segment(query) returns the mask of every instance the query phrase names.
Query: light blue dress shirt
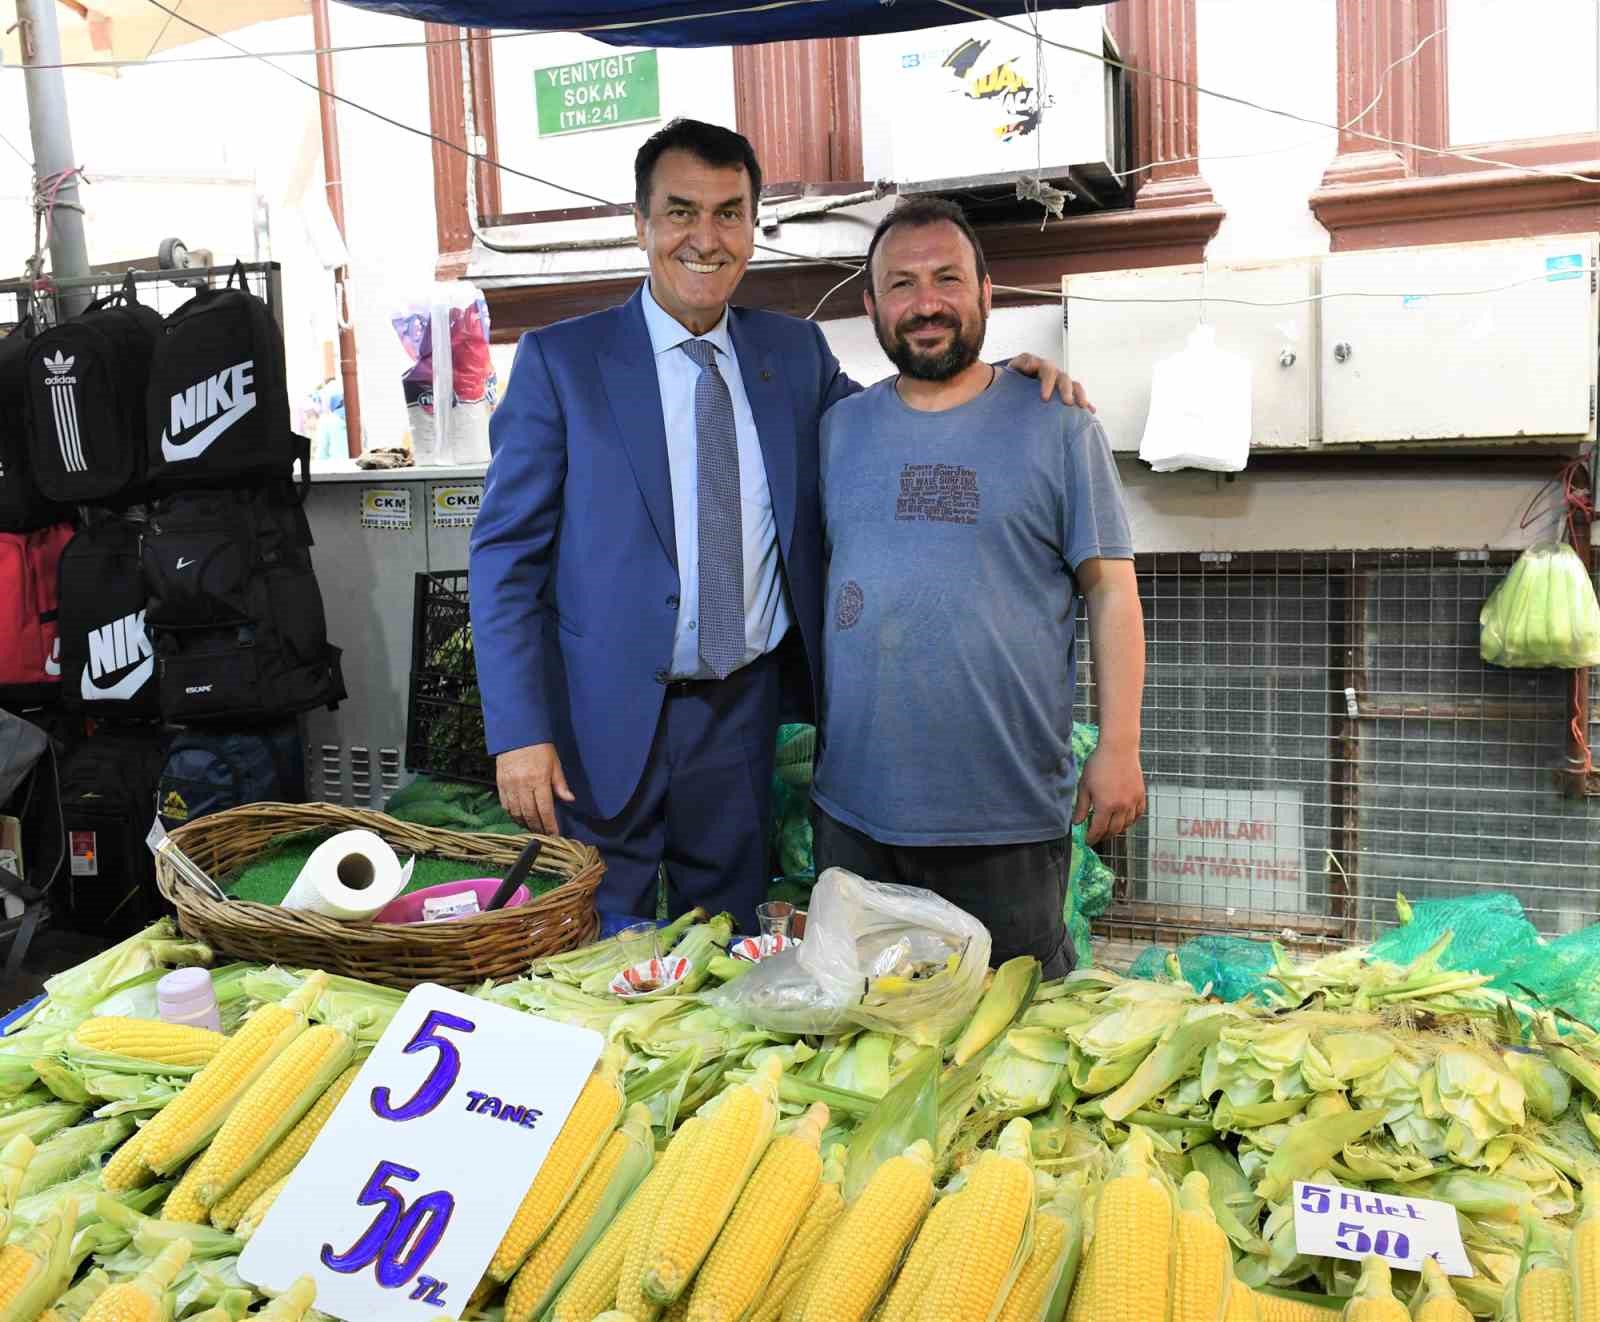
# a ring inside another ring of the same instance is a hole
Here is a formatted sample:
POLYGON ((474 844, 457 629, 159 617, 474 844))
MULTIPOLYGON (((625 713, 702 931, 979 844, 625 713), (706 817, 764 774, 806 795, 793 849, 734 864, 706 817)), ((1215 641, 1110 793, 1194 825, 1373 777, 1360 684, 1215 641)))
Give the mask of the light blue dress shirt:
MULTIPOLYGON (((679 609, 670 674, 673 679, 710 678, 712 673, 700 657, 698 643, 699 588, 697 435, 693 395, 701 370, 679 346, 695 337, 656 303, 646 282, 641 303, 652 343, 662 403, 672 494, 679 582, 679 609)), ((726 310, 718 325, 701 337, 718 349, 717 368, 729 388, 735 419, 741 491, 746 646, 745 665, 777 647, 793 622, 783 589, 776 523, 756 425, 729 332, 726 310)))

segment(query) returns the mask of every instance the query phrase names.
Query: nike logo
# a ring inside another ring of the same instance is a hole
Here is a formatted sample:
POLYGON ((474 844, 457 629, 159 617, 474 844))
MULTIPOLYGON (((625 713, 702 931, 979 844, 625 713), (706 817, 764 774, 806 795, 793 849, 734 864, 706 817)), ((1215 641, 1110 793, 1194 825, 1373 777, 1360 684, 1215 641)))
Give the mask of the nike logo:
POLYGON ((252 394, 207 424, 194 438, 184 442, 174 442, 168 439, 167 430, 163 430, 160 441, 163 457, 170 462, 191 460, 199 457, 230 428, 254 409, 256 401, 252 394))
POLYGON ((175 566, 175 570, 181 570, 195 563, 195 559, 180 557, 175 566))
POLYGON ((124 701, 134 698, 155 673, 155 657, 148 657, 133 670, 115 683, 103 686, 96 684, 91 676, 89 667, 84 668, 81 678, 81 696, 86 701, 124 701))

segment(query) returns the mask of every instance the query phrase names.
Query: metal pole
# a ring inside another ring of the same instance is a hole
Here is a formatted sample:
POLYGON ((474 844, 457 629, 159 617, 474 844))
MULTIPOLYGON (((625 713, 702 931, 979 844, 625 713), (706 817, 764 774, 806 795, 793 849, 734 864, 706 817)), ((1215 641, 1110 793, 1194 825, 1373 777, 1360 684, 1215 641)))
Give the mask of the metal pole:
MULTIPOLYGON (((36 183, 77 166, 73 150, 64 81, 61 63, 60 44, 55 11, 56 0, 16 0, 36 183)), ((58 279, 88 275, 89 270, 77 176, 68 174, 57 190, 48 220, 52 275, 58 279)), ((93 294, 89 289, 60 294, 59 308, 64 316, 71 316, 87 305, 93 294)))
MULTIPOLYGON (((331 27, 327 0, 312 0, 317 75, 322 143, 327 202, 342 239, 347 234, 342 189, 342 173, 336 103, 329 94, 334 91, 331 27)), ((349 457, 356 458, 362 451, 356 340, 353 327, 340 327, 338 338, 349 457)), ((336 305, 342 317, 348 314, 347 268, 341 267, 335 270, 336 305)))

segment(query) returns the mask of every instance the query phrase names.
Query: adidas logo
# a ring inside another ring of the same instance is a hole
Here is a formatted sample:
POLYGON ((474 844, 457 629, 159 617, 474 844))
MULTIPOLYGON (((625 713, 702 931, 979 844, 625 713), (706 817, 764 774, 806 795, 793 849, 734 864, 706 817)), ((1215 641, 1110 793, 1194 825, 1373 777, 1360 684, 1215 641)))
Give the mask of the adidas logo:
POLYGON ((145 611, 139 610, 92 631, 88 635, 89 658, 82 674, 80 689, 84 701, 128 700, 135 697, 154 674, 155 664, 152 648, 145 630, 145 611), (109 676, 125 669, 129 672, 112 683, 101 683, 109 676))
POLYGON ((67 355, 63 352, 59 351, 52 355, 45 355, 44 366, 47 374, 44 384, 48 386, 77 384, 76 378, 67 376, 72 370, 75 364, 75 355, 67 355))
POLYGON ((44 384, 48 391, 58 447, 67 473, 86 473, 88 468, 81 436, 74 388, 78 383, 77 377, 71 374, 75 364, 75 356, 59 351, 44 357, 44 384))
POLYGON ((160 443, 164 458, 171 463, 196 459, 230 428, 256 407, 252 359, 225 369, 170 397, 170 426, 163 431, 160 443), (174 439, 203 424, 199 433, 181 441, 174 439))

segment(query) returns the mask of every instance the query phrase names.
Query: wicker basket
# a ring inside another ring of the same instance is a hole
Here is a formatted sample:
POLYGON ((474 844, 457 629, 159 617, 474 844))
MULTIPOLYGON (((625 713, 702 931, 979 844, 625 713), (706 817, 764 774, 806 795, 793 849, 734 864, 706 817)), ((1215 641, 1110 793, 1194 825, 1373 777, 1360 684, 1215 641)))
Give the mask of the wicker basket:
MULTIPOLYGON (((559 838, 545 838, 537 870, 566 877, 564 884, 524 906, 432 924, 354 924, 271 905, 238 900, 218 901, 178 874, 167 858, 157 857, 157 883, 162 895, 176 908, 183 933, 235 958, 327 971, 406 990, 424 981, 459 987, 524 975, 533 960, 593 941, 599 928, 592 898, 605 867, 594 847, 559 838)), ((516 860, 528 837, 457 832, 415 825, 379 813, 329 805, 260 803, 218 812, 173 830, 171 840, 212 878, 229 875, 259 856, 276 837, 307 830, 368 829, 387 841, 397 852, 460 859, 503 871, 516 860)))

